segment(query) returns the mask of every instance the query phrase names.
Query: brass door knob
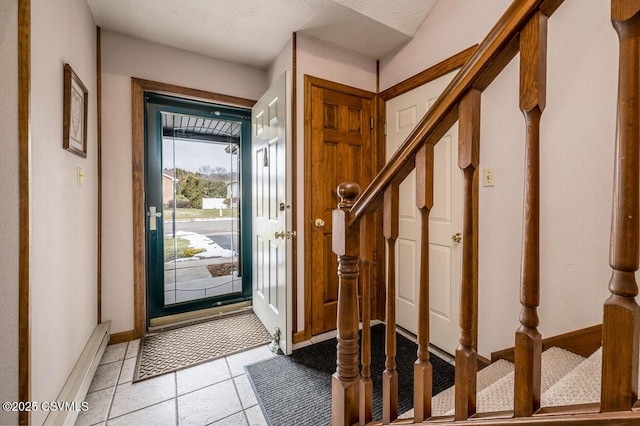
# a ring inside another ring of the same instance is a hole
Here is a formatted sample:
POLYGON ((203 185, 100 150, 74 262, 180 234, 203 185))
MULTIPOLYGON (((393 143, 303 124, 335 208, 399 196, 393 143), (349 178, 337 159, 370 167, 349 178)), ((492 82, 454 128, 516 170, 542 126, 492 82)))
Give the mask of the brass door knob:
POLYGON ((452 236, 452 241, 456 242, 457 243, 461 243, 462 239, 462 234, 458 232, 452 236))
POLYGON ((281 238, 284 239, 286 235, 285 231, 283 230, 284 231, 276 232, 274 234, 275 239, 281 238))
POLYGON ((321 228, 325 226, 325 221, 323 219, 319 218, 318 217, 315 221, 315 226, 319 228, 321 228))

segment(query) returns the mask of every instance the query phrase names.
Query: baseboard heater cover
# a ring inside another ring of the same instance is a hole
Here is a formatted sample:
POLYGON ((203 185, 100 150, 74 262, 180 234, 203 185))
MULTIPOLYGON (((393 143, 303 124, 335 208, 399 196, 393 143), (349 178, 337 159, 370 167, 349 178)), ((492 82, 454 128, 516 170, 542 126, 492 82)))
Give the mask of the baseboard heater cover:
MULTIPOLYGON (((110 320, 98 325, 94 330, 74 367, 69 376, 56 401, 62 406, 80 407, 85 398, 95 373, 97 369, 110 338, 109 330, 110 326, 110 320)), ((81 411, 72 409, 67 411, 50 411, 43 425, 74 425, 78 416, 81 411)))

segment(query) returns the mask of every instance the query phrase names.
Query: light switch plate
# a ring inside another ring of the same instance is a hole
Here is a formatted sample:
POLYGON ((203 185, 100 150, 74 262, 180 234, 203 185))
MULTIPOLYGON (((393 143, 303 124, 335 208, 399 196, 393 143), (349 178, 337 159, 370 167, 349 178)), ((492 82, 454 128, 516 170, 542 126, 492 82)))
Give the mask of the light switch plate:
POLYGON ((493 168, 487 168, 483 169, 483 186, 486 187, 494 187, 495 185, 495 169, 493 168))
POLYGON ((84 184, 84 180, 85 176, 84 171, 82 167, 77 167, 77 182, 79 186, 82 186, 84 184))

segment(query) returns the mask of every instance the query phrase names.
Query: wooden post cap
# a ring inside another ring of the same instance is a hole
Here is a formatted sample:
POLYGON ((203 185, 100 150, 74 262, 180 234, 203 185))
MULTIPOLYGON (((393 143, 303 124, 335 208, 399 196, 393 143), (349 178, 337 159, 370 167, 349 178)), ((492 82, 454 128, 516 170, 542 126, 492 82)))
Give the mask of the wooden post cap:
POLYGON ((345 182, 340 184, 337 188, 337 193, 341 200, 342 201, 338 204, 338 208, 349 208, 353 206, 360 193, 360 188, 358 184, 353 182, 345 182))

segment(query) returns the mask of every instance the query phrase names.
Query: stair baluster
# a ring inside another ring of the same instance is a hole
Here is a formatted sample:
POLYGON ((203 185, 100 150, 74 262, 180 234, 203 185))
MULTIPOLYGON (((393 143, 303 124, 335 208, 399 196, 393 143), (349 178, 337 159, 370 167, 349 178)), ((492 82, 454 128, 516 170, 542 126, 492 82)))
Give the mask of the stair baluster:
POLYGON ((542 338, 537 328, 539 321, 537 310, 540 301, 539 262, 539 163, 540 121, 546 100, 546 38, 547 16, 538 10, 532 17, 522 30, 520 36, 520 106, 526 122, 525 170, 524 211, 521 288, 520 301, 522 306, 520 316, 521 325, 515 334, 515 375, 514 414, 517 418, 530 416, 540 408, 541 388, 541 366, 542 338))
POLYGON ((387 243, 388 255, 386 301, 386 367, 383 373, 383 424, 389 424, 398 418, 398 374, 396 368, 396 326, 395 305, 396 301, 395 266, 395 245, 399 232, 399 184, 394 182, 384 192, 383 219, 383 233, 387 243))
POLYGON ((640 313, 635 297, 639 293, 634 272, 638 270, 639 252, 639 190, 640 120, 640 1, 613 0, 611 12, 612 23, 618 35, 620 44, 617 119, 613 206, 610 249, 610 264, 613 270, 609 286, 611 294, 604 306, 601 405, 602 412, 630 410, 637 400, 638 358, 638 348, 640 313))
POLYGON ((477 355, 475 348, 474 331, 477 327, 477 278, 475 274, 477 262, 474 242, 477 238, 477 220, 478 216, 474 185, 477 184, 476 174, 479 161, 480 118, 480 106, 481 92, 471 88, 459 103, 459 140, 458 163, 463 172, 464 180, 463 211, 463 239, 462 278, 460 296, 460 325, 461 331, 459 339, 460 344, 456 351, 455 388, 455 420, 465 420, 476 413, 476 389, 477 355))
POLYGON ((348 210, 352 207, 360 192, 359 186, 354 183, 343 183, 338 186, 337 193, 341 200, 332 215, 332 248, 338 259, 338 295, 337 318, 337 365, 336 372, 332 377, 332 425, 351 426, 359 421, 358 407, 359 403, 359 342, 358 293, 358 281, 359 273, 358 262, 359 240, 359 226, 348 227, 349 215, 348 210))
POLYGON ((370 238, 375 238, 376 232, 373 214, 367 213, 360 221, 360 255, 362 271, 361 291, 362 295, 362 332, 361 355, 360 402, 359 408, 360 424, 364 425, 372 421, 373 387, 371 376, 371 330, 370 326, 371 318, 371 295, 372 281, 371 274, 374 252, 374 245, 370 242, 370 238))
POLYGON ((417 359, 414 364, 414 418, 416 422, 421 422, 431 416, 432 384, 432 367, 429 357, 429 323, 429 217, 430 211, 433 206, 433 182, 434 146, 430 144, 424 144, 416 155, 415 163, 416 167, 416 205, 421 214, 421 249, 419 288, 418 331, 417 338, 418 342, 417 359))

